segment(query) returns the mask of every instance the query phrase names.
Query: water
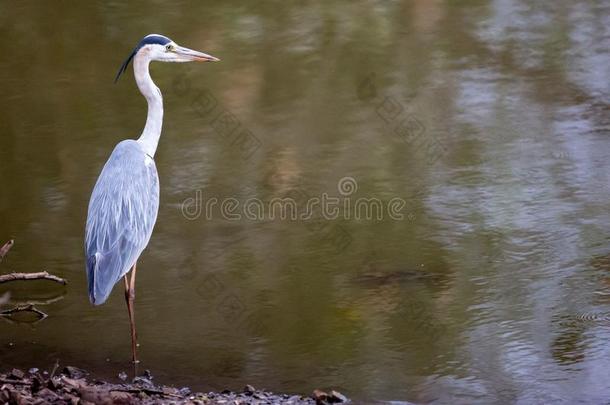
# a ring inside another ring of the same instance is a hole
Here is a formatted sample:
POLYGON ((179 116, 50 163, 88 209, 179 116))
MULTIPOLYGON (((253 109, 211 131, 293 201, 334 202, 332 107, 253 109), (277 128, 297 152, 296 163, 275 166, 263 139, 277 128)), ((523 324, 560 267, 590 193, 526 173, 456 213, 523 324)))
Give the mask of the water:
POLYGON ((166 124, 156 158, 161 184, 161 206, 153 238, 139 263, 136 308, 142 363, 159 381, 207 389, 240 388, 247 383, 278 391, 310 393, 313 388, 333 387, 364 403, 372 400, 453 403, 600 403, 610 399, 609 351, 610 325, 610 186, 610 113, 610 7, 606 1, 530 3, 516 0, 454 3, 428 0, 360 3, 332 1, 293 5, 275 2, 184 3, 0 3, 0 80, 4 92, 0 102, 0 239, 17 241, 1 272, 48 270, 71 281, 65 290, 49 284, 5 285, 15 300, 52 301, 40 306, 50 317, 38 324, 0 322, 0 367, 51 367, 56 360, 92 370, 98 376, 113 378, 129 367, 129 331, 121 284, 103 307, 89 306, 81 251, 87 202, 98 173, 116 142, 139 135, 146 115, 145 103, 135 87, 131 71, 114 86, 113 77, 135 43, 147 32, 165 33, 181 44, 221 57, 218 64, 153 64, 152 76, 164 93, 166 124), (228 220, 218 206, 206 214, 205 202, 235 198, 241 210, 253 197, 264 203, 288 195, 303 203, 324 195, 339 199, 340 217, 331 221, 317 208, 310 219, 270 218, 268 211, 253 219, 228 220), (404 200, 403 218, 358 219, 342 205, 360 198, 378 198, 386 209, 392 199, 404 200), (230 122, 249 132, 241 139, 227 133, 230 122))

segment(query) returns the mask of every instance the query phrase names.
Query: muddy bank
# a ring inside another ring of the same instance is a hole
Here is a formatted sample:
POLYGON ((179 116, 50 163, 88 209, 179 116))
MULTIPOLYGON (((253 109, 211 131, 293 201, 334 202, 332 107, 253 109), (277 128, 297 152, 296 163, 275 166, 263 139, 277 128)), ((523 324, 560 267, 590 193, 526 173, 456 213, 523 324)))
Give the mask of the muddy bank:
POLYGON ((59 366, 50 372, 33 369, 26 371, 15 369, 5 373, 0 373, 0 403, 19 404, 156 404, 162 403, 211 405, 218 404, 230 405, 267 404, 320 405, 350 402, 341 394, 334 391, 327 393, 317 390, 309 397, 298 395, 276 394, 247 385, 241 393, 228 391, 203 393, 193 392, 187 388, 178 388, 155 384, 151 375, 147 372, 143 375, 135 378, 131 383, 116 384, 94 379, 84 370, 69 366, 59 370, 59 366))

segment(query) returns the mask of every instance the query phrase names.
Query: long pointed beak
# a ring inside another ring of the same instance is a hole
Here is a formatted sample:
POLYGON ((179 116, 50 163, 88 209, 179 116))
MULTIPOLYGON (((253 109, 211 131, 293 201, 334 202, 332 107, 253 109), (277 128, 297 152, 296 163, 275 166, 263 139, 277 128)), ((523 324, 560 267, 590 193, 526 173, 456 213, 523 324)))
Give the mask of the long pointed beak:
POLYGON ((179 46, 175 48, 175 53, 189 61, 210 62, 216 62, 221 60, 211 55, 205 54, 205 53, 189 49, 184 47, 179 46))

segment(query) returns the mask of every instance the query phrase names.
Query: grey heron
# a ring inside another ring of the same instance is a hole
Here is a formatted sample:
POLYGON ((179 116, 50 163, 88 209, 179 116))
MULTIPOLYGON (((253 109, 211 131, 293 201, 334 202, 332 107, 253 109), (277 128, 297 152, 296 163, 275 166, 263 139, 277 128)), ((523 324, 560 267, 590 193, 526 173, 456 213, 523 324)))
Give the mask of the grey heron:
POLYGON ((161 92, 151 79, 148 65, 153 61, 171 62, 218 61, 216 57, 180 46, 167 37, 152 33, 142 39, 121 66, 115 79, 115 83, 133 60, 134 77, 138 87, 148 104, 147 120, 141 136, 137 140, 129 139, 118 143, 103 168, 95 185, 89 202, 85 236, 85 251, 89 298, 92 304, 99 305, 106 301, 115 284, 124 278, 125 286, 125 296, 130 321, 133 361, 137 363, 134 309, 136 268, 138 258, 149 242, 157 217, 159 202, 159 182, 154 157, 162 130, 163 105, 161 92), (126 276, 131 268, 131 277, 126 276))

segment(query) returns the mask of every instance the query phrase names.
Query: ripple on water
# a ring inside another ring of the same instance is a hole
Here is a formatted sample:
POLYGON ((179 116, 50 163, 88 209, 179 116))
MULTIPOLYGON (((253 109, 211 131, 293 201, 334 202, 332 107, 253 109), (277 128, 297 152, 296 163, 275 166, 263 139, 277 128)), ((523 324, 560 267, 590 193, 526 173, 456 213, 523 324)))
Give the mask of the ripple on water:
POLYGON ((589 313, 584 313, 578 314, 574 316, 574 320, 578 322, 582 322, 595 324, 606 325, 610 325, 610 314, 596 313, 593 312, 589 313))

